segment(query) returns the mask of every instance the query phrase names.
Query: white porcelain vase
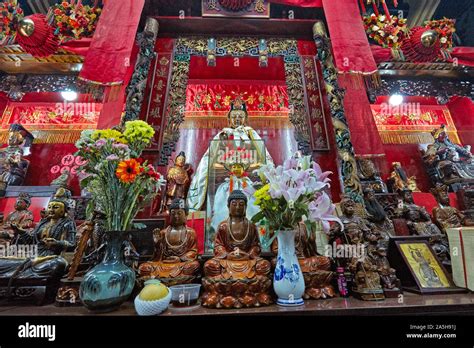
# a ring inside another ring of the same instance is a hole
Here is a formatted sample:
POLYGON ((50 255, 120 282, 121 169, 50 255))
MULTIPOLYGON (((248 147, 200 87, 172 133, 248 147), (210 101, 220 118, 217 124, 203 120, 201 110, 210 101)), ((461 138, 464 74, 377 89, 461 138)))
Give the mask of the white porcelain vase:
POLYGON ((296 230, 283 230, 278 232, 277 236, 278 242, 278 253, 276 266, 274 274, 273 285, 275 293, 278 297, 277 304, 284 306, 297 306, 305 304, 302 298, 305 290, 305 285, 303 276, 295 250, 295 240, 296 230))

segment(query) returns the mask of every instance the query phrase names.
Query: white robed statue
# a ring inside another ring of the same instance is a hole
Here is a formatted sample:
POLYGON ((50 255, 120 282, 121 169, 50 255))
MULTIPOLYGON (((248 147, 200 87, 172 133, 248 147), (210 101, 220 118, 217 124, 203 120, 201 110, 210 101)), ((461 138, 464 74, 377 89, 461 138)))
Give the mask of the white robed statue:
MULTIPOLYGON (((257 133, 252 127, 246 126, 248 115, 245 104, 240 97, 237 97, 232 104, 228 115, 229 127, 223 128, 212 140, 210 146, 203 156, 193 177, 189 191, 187 201, 190 211, 197 211, 201 210, 206 200, 207 191, 209 182, 209 169, 219 167, 217 166, 232 168, 231 172, 228 178, 217 188, 213 203, 207 201, 207 210, 212 212, 211 224, 215 232, 219 223, 228 217, 227 199, 231 191, 237 189, 241 190, 252 183, 250 179, 240 173, 242 167, 239 168, 239 163, 253 169, 265 163, 274 163, 265 146, 263 141, 257 133), (230 143, 233 145, 233 149, 247 149, 246 153, 251 155, 250 162, 248 157, 242 160, 246 163, 241 163, 242 158, 238 158, 239 154, 235 153, 231 150, 233 158, 227 160, 226 156, 229 156, 229 151, 225 151, 226 145, 230 143), (226 160, 229 166, 225 166, 226 160)), ((247 211, 247 218, 250 218, 258 212, 258 207, 253 205, 253 197, 248 197, 249 201, 247 211)))

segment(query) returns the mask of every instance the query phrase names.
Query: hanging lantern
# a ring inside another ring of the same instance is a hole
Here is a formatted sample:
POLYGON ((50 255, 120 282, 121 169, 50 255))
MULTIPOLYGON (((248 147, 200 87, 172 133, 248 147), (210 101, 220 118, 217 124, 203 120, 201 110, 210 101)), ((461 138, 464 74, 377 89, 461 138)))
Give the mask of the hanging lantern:
POLYGON ((405 39, 402 43, 401 48, 407 60, 411 62, 434 62, 440 55, 440 45, 439 36, 437 32, 433 30, 428 30, 423 27, 412 28, 410 37, 405 39))
POLYGON ((34 15, 26 17, 20 21, 16 38, 17 43, 28 53, 36 57, 45 57, 53 54, 57 51, 59 44, 59 38, 54 34, 54 30, 48 23, 45 15, 39 14, 34 14, 34 15))

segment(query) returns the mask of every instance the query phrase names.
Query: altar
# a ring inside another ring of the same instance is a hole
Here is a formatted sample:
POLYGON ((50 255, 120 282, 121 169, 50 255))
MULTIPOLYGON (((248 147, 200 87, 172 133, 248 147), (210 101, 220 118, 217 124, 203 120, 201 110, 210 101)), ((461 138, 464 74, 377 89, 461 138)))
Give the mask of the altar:
POLYGON ((431 15, 424 23, 409 23, 415 10, 402 1, 310 0, 195 1, 127 0, 120 5, 113 1, 65 1, 52 5, 44 14, 18 0, 0 0, 4 32, 0 33, 0 233, 0 314, 5 315, 81 315, 94 314, 186 316, 229 315, 323 315, 464 314, 473 312, 471 248, 474 219, 473 105, 472 101, 473 49, 453 37, 456 21, 431 15), (32 257, 16 253, 25 246, 37 253, 32 257))

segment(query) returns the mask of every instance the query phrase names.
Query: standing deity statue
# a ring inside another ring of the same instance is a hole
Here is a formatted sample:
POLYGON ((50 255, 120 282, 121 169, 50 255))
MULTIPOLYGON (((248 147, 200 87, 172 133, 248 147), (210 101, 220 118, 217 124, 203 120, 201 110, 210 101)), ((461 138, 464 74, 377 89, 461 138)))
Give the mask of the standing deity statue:
POLYGON ((31 204, 31 197, 26 193, 20 193, 16 201, 15 206, 15 210, 9 214, 0 227, 0 245, 5 244, 10 241, 14 237, 15 231, 15 227, 25 230, 30 230, 33 226, 33 219, 34 221, 33 213, 28 209, 31 204))
POLYGON ((166 197, 164 203, 164 209, 167 213, 169 211, 169 207, 174 199, 186 199, 191 181, 190 177, 192 172, 192 169, 189 164, 186 163, 186 157, 184 152, 180 152, 175 159, 174 166, 168 169, 166 177, 167 184, 166 189, 166 197))
MULTIPOLYGON (((248 113, 244 101, 238 96, 231 105, 231 109, 228 115, 229 126, 220 131, 213 139, 210 146, 202 157, 195 174, 192 180, 187 199, 187 203, 191 211, 198 211, 203 207, 206 197, 208 187, 209 171, 215 164, 219 162, 219 148, 220 144, 232 141, 237 148, 242 144, 252 144, 256 151, 258 159, 262 159, 268 164, 273 162, 271 157, 262 140, 256 131, 251 127, 247 126, 248 113)), ((230 193, 227 193, 225 199, 221 204, 225 207, 225 201, 230 193)))
POLYGON ((29 149, 34 138, 21 124, 11 124, 10 126, 7 144, 8 146, 0 150, 0 197, 4 196, 7 186, 19 186, 23 185, 29 165, 29 161, 23 158, 27 149, 29 149))
POLYGON ((393 162, 392 164, 393 170, 390 175, 390 176, 387 180, 389 191, 395 193, 401 190, 409 188, 413 192, 420 192, 417 186, 416 179, 414 176, 408 177, 404 169, 399 162, 393 162))

